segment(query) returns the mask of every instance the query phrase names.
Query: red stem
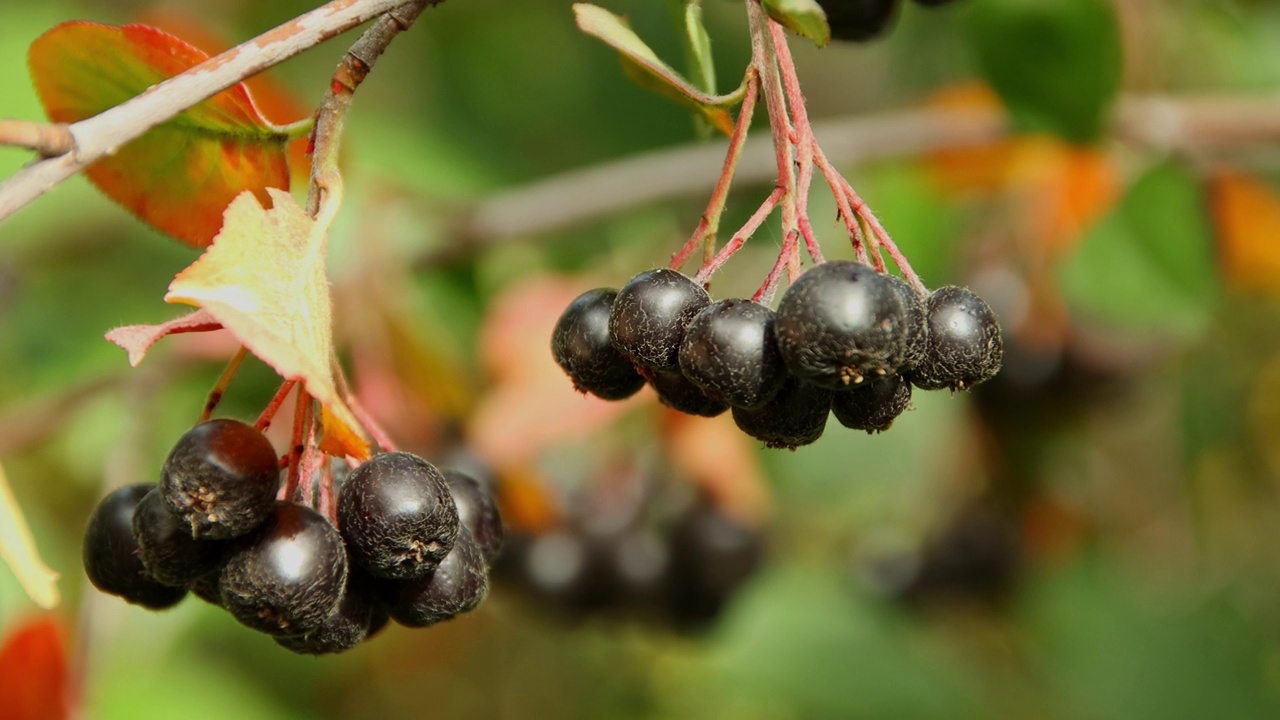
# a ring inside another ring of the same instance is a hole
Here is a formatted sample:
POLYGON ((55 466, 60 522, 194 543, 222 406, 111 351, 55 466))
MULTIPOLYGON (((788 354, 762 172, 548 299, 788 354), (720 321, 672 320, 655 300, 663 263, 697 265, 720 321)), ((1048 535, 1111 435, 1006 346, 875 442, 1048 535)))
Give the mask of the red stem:
POLYGON ((293 424, 290 440, 290 447, 288 455, 288 473, 283 498, 292 502, 296 496, 300 480, 300 460, 305 449, 308 426, 311 416, 311 397, 304 387, 299 386, 296 398, 293 424))
POLYGON ((698 273, 694 278, 696 283, 703 284, 708 282, 712 274, 722 266, 731 256, 735 254, 764 222, 785 195, 785 188, 777 187, 730 240, 698 273))
POLYGON ((289 393, 298 382, 295 380, 285 380, 259 417, 255 424, 255 428, 262 433, 266 431, 289 393))
POLYGON ((824 261, 819 245, 814 235, 808 213, 809 195, 814 169, 814 152, 817 145, 808 116, 793 59, 788 46, 784 28, 771 20, 768 24, 772 39, 783 88, 794 125, 793 140, 796 146, 798 173, 796 188, 797 225, 811 259, 816 264, 824 261))
POLYGON ((205 405, 197 421, 199 423, 209 420, 219 404, 223 396, 248 354, 248 349, 242 345, 228 363, 208 394, 205 405))

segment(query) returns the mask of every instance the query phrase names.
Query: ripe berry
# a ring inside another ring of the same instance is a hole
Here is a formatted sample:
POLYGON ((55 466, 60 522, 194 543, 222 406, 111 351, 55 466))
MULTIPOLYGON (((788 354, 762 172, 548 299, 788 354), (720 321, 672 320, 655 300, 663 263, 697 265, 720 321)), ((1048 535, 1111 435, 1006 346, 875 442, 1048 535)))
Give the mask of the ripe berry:
POLYGON ((911 399, 911 385, 900 375, 896 374, 846 392, 833 393, 831 412, 846 429, 865 430, 869 434, 889 429, 895 419, 905 410, 911 399))
POLYGON ((611 573, 610 560, 593 539, 578 531, 562 529, 540 534, 532 538, 525 549, 519 569, 520 578, 540 599, 571 615, 577 616, 612 607, 617 595, 616 577, 611 573))
POLYGON ((444 476, 426 460, 406 451, 378 454, 355 469, 343 484, 339 495, 338 522, 353 560, 377 577, 401 579, 421 577, 427 574, 448 555, 459 532, 458 513, 444 476))
POLYGON ((622 287, 614 300, 609 319, 609 332, 615 347, 636 365, 654 370, 677 370, 680 346, 688 323, 697 312, 711 302, 705 290, 688 277, 672 269, 659 268, 639 273, 622 287))
POLYGON ((483 601, 488 591, 488 568, 479 545, 467 530, 459 533, 451 552, 432 572, 424 577, 387 583, 388 610, 392 619, 407 627, 423 627, 447 620, 473 609, 483 601))
POLYGON ((660 402, 669 407, 685 414, 707 417, 716 417, 729 408, 724 402, 711 398, 700 389, 678 370, 671 371, 651 371, 650 382, 657 394, 660 402))
POLYGON ((888 27, 896 12, 899 0, 819 0, 819 4, 825 12, 833 40, 864 41, 879 35, 888 27))
POLYGON ((154 484, 145 483, 122 487, 110 493, 98 504, 90 518, 84 537, 82 555, 85 572, 92 584, 101 591, 118 596, 130 603, 157 610, 173 606, 185 597, 188 589, 161 584, 147 572, 138 554, 138 544, 132 532, 132 521, 135 509, 143 497, 154 488, 154 484))
POLYGON ((963 390, 990 378, 999 371, 1004 356, 1000 326, 989 306, 978 296, 966 288, 947 286, 937 290, 929 297, 926 305, 929 331, 928 349, 924 359, 907 375, 910 382, 923 390, 944 389, 963 390))
POLYGON ((442 473, 447 483, 457 511, 460 527, 465 528, 469 531, 479 547, 486 563, 491 565, 501 552, 504 539, 504 529, 497 505, 491 492, 476 479, 458 470, 446 469, 442 473))
POLYGON ((764 546, 761 534, 706 503, 700 503, 682 516, 671 537, 671 610, 675 620, 681 625, 698 625, 714 619, 728 600, 755 572, 763 560, 764 546))
POLYGON ((372 590, 371 579, 356 572, 350 572, 340 602, 318 628, 304 634, 274 637, 277 644, 296 653, 315 655, 338 653, 352 648, 364 641, 369 635, 379 603, 372 590))
POLYGON ((775 313, 767 306, 745 299, 726 299, 708 305, 696 315, 688 325, 679 355, 680 367, 685 376, 708 396, 733 406, 749 408, 761 406, 774 396, 786 378, 786 369, 777 345, 775 334, 775 313))
POLYGON ((828 389, 842 389, 898 371, 907 337, 909 321, 900 296, 886 276, 865 265, 850 261, 832 261, 810 268, 784 294, 777 311, 776 330, 779 347, 788 368, 797 377, 828 389))
POLYGON ((568 374, 578 392, 590 393, 607 400, 620 400, 635 394, 644 384, 644 379, 629 361, 621 355, 613 345, 609 333, 609 314, 618 291, 601 288, 583 293, 569 305, 558 320, 552 336, 552 351, 557 364, 568 374))
POLYGON ((903 337, 900 353, 895 357, 889 358, 890 362, 898 367, 899 371, 904 371, 914 367, 923 359, 928 349, 928 323, 924 301, 915 291, 907 281, 897 276, 885 274, 885 278, 897 293, 904 309, 905 321, 902 328, 903 337))
POLYGON ((222 541, 200 540, 192 537, 188 526, 171 511, 163 499, 158 488, 153 487, 139 502, 133 514, 132 529, 139 546, 139 557, 153 578, 165 584, 177 586, 184 585, 216 570, 220 563, 225 545, 222 541))
POLYGON ((161 480, 161 491, 168 505, 188 526, 193 537, 224 539, 246 534, 258 526, 271 510, 280 486, 280 476, 277 453, 265 436, 253 427, 232 419, 213 419, 194 426, 180 438, 165 462, 161 480))
POLYGON ((767 447, 792 449, 815 442, 823 433, 831 405, 832 392, 790 377, 773 399, 758 409, 733 408, 732 413, 736 426, 745 433, 765 443, 767 447))
POLYGON ((348 575, 348 562, 341 536, 326 518, 306 506, 280 501, 260 528, 252 535, 238 541, 236 549, 230 552, 219 576, 219 590, 224 608, 246 626, 274 635, 296 635, 316 631, 337 607, 348 575))

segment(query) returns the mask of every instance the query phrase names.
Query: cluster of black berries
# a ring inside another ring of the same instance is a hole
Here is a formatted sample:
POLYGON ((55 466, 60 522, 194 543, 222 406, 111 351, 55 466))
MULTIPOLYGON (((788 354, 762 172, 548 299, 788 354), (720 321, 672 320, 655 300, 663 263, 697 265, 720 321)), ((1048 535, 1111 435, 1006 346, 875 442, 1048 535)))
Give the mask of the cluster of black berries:
POLYGON ((576 620, 588 617, 627 618, 664 624, 681 630, 699 630, 717 618, 737 590, 753 576, 763 560, 765 548, 762 532, 729 516, 704 498, 681 509, 676 515, 652 523, 599 521, 608 513, 587 513, 583 520, 534 535, 514 534, 497 572, 552 611, 576 620))
MULTIPOLYGON (((864 42, 884 32, 896 15, 899 5, 899 0, 817 0, 826 15, 832 39, 864 42)), ((932 7, 948 4, 953 0, 915 0, 918 5, 932 7)))
POLYGON ((853 261, 830 261, 809 269, 784 293, 777 310, 746 299, 711 300, 705 289, 674 269, 642 271, 619 290, 594 289, 576 298, 562 314, 553 332, 552 353, 579 391, 613 400, 628 397, 648 382, 664 404, 687 414, 715 416, 730 408, 738 428, 769 446, 793 448, 814 442, 822 433, 830 413, 845 427, 873 432, 885 431, 910 402, 912 388, 964 390, 993 376, 1000 368, 1003 352, 1000 329, 992 311, 982 299, 967 289, 948 285, 921 299, 905 281, 853 261))
POLYGON ((279 459, 269 440, 255 428, 235 420, 217 419, 198 424, 182 436, 165 462, 159 484, 132 484, 108 494, 94 511, 85 534, 82 556, 87 576, 98 589, 150 609, 173 607, 190 592, 225 609, 244 625, 269 634, 282 646, 298 653, 319 654, 348 650, 380 630, 390 618, 409 627, 423 627, 475 608, 488 592, 488 569, 502 545, 502 526, 492 496, 473 478, 450 470, 443 473, 421 458, 408 453, 381 453, 353 470, 342 483, 337 502, 337 525, 309 506, 277 499, 282 486, 279 459))

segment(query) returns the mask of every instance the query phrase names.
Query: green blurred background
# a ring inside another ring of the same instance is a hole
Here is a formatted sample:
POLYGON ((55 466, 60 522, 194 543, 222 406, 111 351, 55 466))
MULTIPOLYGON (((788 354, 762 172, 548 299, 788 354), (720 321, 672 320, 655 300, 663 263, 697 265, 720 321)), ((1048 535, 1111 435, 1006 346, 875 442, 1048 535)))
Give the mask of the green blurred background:
MULTIPOLYGON (((607 613, 569 619, 531 598, 516 572, 499 578, 487 603, 473 615, 426 630, 395 628, 339 658, 296 657, 194 599, 165 614, 146 613, 86 587, 78 543, 88 514, 111 485, 153 479, 171 444, 195 420, 227 349, 166 341, 136 370, 101 335, 116 325, 161 321, 176 313, 160 301, 170 279, 197 255, 143 226, 76 177, 0 226, 0 457, 46 561, 59 571, 81 713, 94 718, 1047 718, 1280 718, 1280 265, 1280 154, 1273 134, 1233 135, 1215 126, 1165 147, 1106 135, 1086 149, 1046 134, 1020 134, 976 147, 935 149, 925 135, 878 161, 840 164, 930 285, 971 284, 1002 314, 1007 352, 1003 375, 969 394, 917 393, 913 409, 881 436, 854 435, 832 423, 822 441, 792 453, 746 446, 746 464, 765 479, 766 508, 750 520, 768 541, 768 559, 710 624, 693 631, 607 613)), ((604 466, 647 475, 665 491, 713 481, 691 470, 681 433, 650 399, 577 436, 538 440, 517 457, 469 442, 491 427, 476 419, 511 366, 544 361, 545 344, 507 356, 492 349, 495 303, 518 306, 537 281, 582 291, 664 263, 694 228, 711 189, 608 211, 572 224, 487 235, 470 222, 498 196, 577 168, 618 167, 616 161, 679 148, 673 169, 707 147, 687 111, 629 83, 609 48, 577 32, 567 0, 448 0, 397 41, 357 95, 344 146, 350 197, 334 236, 336 311, 356 382, 382 383, 371 404, 405 445, 438 459, 469 450, 500 478, 577 507, 604 466)), ((982 78, 1036 107, 1036 88, 1070 85, 1107 53, 1107 25, 1074 16, 1072 0, 965 0, 931 11, 907 2, 889 36, 867 45, 792 45, 814 120, 991 106, 982 78), (1001 16, 1054 6, 1036 21, 1045 34, 1002 34, 1001 16), (1019 62, 1055 38, 1066 38, 1047 62, 1019 62), (1080 23, 1078 35, 1055 33, 1057 22, 1080 23)), ((1112 0, 1123 61, 1121 92, 1127 96, 1265 99, 1280 91, 1280 4, 1261 0, 1112 0)), ((52 0, 0 8, 0 117, 43 117, 22 68, 28 43, 64 19, 126 23, 158 8, 129 0, 52 0)), ((302 1, 165 4, 232 42, 246 39, 309 8, 302 1)), ((734 87, 750 54, 742 3, 707 0, 704 9, 721 89, 734 87)), ((673 5, 654 0, 601 0, 676 67, 685 63, 673 5)), ((312 50, 271 73, 307 107, 315 105, 350 36, 312 50)), ((775 219, 715 278, 714 297, 752 292, 781 241, 775 219)), ((277 385, 270 370, 250 362, 221 409, 226 415, 253 418, 277 385)), ((0 636, 36 613, 7 569, 0 566, 0 636)), ((829 257, 851 256, 833 223, 834 203, 819 181, 811 211, 829 257)), ((723 227, 737 227, 767 192, 768 182, 736 186, 723 227)), ((513 322, 544 339, 554 318, 528 311, 513 322)), ((1075 135, 1071 118, 1052 115, 1020 126, 1075 135)), ((23 152, 0 148, 0 176, 28 160, 23 152)), ((550 201, 591 209, 590 192, 550 201)), ((729 498, 761 489, 725 478, 729 498)), ((508 499, 528 523, 530 500, 508 499)))

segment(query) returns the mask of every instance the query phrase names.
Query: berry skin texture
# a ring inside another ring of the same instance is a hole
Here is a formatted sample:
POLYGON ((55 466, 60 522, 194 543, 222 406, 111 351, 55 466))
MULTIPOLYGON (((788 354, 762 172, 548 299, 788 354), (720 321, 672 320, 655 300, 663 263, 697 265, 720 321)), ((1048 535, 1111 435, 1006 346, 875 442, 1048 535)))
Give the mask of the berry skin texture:
POLYGON ((907 281, 895 275, 884 275, 886 279, 897 293, 903 306, 905 318, 901 350, 898 356, 889 359, 901 372, 914 367, 922 361, 928 350, 928 322, 924 300, 918 295, 907 281))
POLYGON ((465 530, 459 534, 451 552, 429 575, 416 579, 388 582, 386 590, 387 605, 391 618, 403 626, 417 628, 436 624, 472 610, 482 602, 489 592, 488 568, 479 545, 469 532, 465 530))
POLYGON ((188 526, 193 537, 208 539, 226 539, 246 534, 256 528, 271 511, 280 485, 278 457, 273 447, 263 434, 251 426, 233 419, 213 419, 194 426, 179 439, 165 462, 160 485, 163 496, 169 506, 188 526))
POLYGON ((552 351, 555 361, 568 374, 578 392, 589 393, 606 400, 621 400, 633 395, 644 385, 644 379, 627 359, 621 355, 613 345, 609 332, 609 315, 617 290, 601 288, 584 292, 569 305, 559 318, 552 335, 552 351))
POLYGON ((224 541, 200 540, 192 537, 188 526, 170 510, 157 488, 153 488, 138 504, 133 514, 132 529, 139 546, 139 557, 151 576, 163 584, 176 586, 184 585, 216 570, 220 564, 225 546, 224 541))
POLYGON ((887 278, 866 265, 850 261, 832 261, 809 268, 784 294, 777 311, 776 330, 779 348, 788 368, 794 376, 830 390, 842 390, 898 371, 897 365, 902 359, 908 321, 901 297, 887 278))
POLYGON ((831 411, 836 418, 846 428, 865 431, 870 434, 888 430, 894 421, 909 405, 912 393, 911 384, 900 375, 895 374, 850 391, 833 394, 831 411))
POLYGON ((708 396, 735 407, 752 408, 760 407, 771 399, 782 385, 787 372, 775 338, 775 313, 765 305, 745 299, 726 299, 711 304, 695 315, 686 330, 679 357, 680 367, 685 376, 708 396))
POLYGON ((895 16, 898 8, 898 0, 819 0, 819 4, 825 12, 833 39, 862 42, 875 38, 886 30, 895 16))
POLYGON ((928 349, 925 358, 908 374, 908 378, 916 387, 926 390, 949 388, 954 391, 967 389, 994 376, 1000 369, 1003 357, 1003 346, 1000 326, 990 307, 978 296, 966 288, 947 286, 934 291, 926 303, 929 333, 928 349))
POLYGON ((790 377, 773 400, 758 409, 733 408, 732 415, 736 425, 745 433, 765 443, 766 447, 792 449, 815 442, 823 433, 832 402, 832 392, 790 377))
POLYGON ((155 610, 171 607, 183 599, 188 589, 161 584, 147 572, 137 552, 139 546, 132 532, 132 522, 135 510, 142 498, 155 487, 151 482, 121 487, 104 497, 92 513, 84 537, 82 556, 85 572, 92 584, 103 592, 118 596, 130 603, 155 610))
POLYGON ((300 654, 318 655, 339 653, 357 646, 369 636, 378 601, 374 595, 370 579, 355 572, 350 572, 342 598, 337 606, 317 629, 305 634, 274 637, 276 643, 287 649, 300 654))
POLYGON ((433 465, 412 453, 392 452, 377 455, 354 470, 342 485, 338 502, 338 523, 353 560, 376 577, 399 579, 419 578, 429 573, 449 554, 459 533, 459 517, 445 478, 433 465))
POLYGON ((652 372, 650 382, 657 394, 659 401, 664 405, 685 414, 706 417, 718 416, 728 409, 728 405, 707 395, 678 370, 652 372))
POLYGON ((491 565, 501 553, 504 541, 504 529, 497 505, 491 492, 473 477, 460 471, 446 468, 442 473, 447 483, 457 511, 460 526, 470 532, 479 547, 487 565, 491 565))
POLYGON ((219 575, 219 592, 223 607, 245 626, 273 635, 297 635, 317 631, 338 606, 348 576, 348 562, 341 536, 328 520, 312 509, 299 504, 278 501, 267 519, 255 534, 237 542, 237 548, 230 553, 219 575))
POLYGON ((609 332, 613 343, 620 353, 638 366, 652 370, 678 370, 679 352, 686 327, 695 314, 711 302, 707 292, 690 278, 674 270, 659 268, 639 273, 623 286, 614 300, 609 319, 609 332))

